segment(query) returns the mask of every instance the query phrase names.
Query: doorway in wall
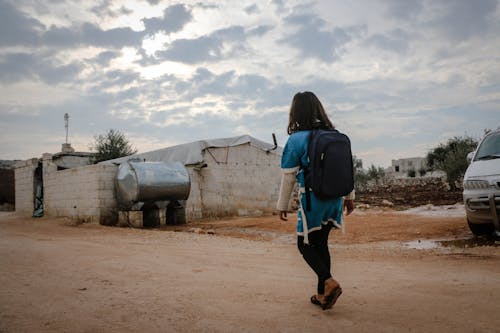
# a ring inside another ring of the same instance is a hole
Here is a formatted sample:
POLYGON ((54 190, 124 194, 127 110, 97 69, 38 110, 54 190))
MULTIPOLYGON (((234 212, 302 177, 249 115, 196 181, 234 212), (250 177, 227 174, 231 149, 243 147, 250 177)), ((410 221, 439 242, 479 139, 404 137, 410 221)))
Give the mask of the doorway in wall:
POLYGON ((43 166, 41 162, 39 162, 37 167, 34 172, 34 208, 33 217, 42 217, 44 213, 43 202, 43 166))

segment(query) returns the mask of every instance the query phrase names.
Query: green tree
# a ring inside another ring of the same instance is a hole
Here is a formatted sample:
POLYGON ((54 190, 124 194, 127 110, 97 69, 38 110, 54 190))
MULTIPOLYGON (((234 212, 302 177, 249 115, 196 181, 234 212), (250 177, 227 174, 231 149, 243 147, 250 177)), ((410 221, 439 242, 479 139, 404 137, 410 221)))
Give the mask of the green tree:
POLYGON ((437 147, 431 150, 427 155, 427 164, 431 170, 440 170, 446 173, 446 179, 452 189, 456 189, 455 184, 456 181, 463 177, 468 165, 467 158, 467 154, 475 149, 478 143, 477 141, 471 137, 466 136, 464 137, 455 137, 451 139, 450 138, 446 144, 441 144, 437 147))
POLYGON ((415 169, 409 169, 407 172, 407 176, 412 178, 416 177, 416 173, 415 169))
POLYGON ((355 156, 353 156, 354 176, 354 183, 355 189, 357 192, 361 192, 365 190, 368 182, 369 178, 366 172, 363 168, 363 164, 361 159, 359 159, 355 156))
POLYGON ((383 168, 381 167, 377 167, 372 164, 368 170, 367 175, 368 173, 369 179, 375 180, 376 184, 378 184, 380 179, 381 179, 385 176, 385 172, 383 168))
POLYGON ((137 151, 129 142, 125 135, 117 130, 111 129, 105 134, 101 134, 94 137, 94 142, 90 146, 91 151, 96 151, 92 159, 92 162, 95 163, 108 160, 135 154, 137 151))

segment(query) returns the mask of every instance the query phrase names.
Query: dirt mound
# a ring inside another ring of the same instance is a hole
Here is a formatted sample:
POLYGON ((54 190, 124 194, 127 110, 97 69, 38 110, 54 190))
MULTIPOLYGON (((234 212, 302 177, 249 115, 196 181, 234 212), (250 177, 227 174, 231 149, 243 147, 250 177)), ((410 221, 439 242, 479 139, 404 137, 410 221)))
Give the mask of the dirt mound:
POLYGON ((374 206, 379 206, 390 205, 382 203, 385 200, 393 204, 395 208, 404 209, 431 204, 436 206, 443 205, 452 205, 458 202, 462 202, 462 194, 461 190, 457 190, 453 191, 448 189, 445 183, 441 182, 431 182, 427 183, 419 183, 411 185, 398 185, 394 184, 386 185, 381 185, 357 194, 356 199, 356 203, 367 204, 374 206))

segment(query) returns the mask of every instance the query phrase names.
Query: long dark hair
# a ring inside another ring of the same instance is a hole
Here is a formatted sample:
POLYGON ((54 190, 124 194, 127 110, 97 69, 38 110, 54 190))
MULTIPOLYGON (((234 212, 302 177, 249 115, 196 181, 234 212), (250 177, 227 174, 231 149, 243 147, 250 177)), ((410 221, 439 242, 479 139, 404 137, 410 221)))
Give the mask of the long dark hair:
POLYGON ((320 101, 314 93, 307 91, 304 92, 299 92, 294 95, 290 109, 287 131, 288 134, 303 130, 310 130, 316 128, 332 129, 334 126, 328 117, 320 101))

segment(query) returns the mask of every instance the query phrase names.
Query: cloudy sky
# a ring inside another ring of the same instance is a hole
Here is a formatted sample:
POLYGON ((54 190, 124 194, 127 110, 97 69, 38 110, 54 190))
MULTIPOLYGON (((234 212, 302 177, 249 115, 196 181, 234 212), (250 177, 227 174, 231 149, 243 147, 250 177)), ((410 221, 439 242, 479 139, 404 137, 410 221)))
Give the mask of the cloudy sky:
POLYGON ((271 133, 276 133, 280 146, 287 142, 286 128, 291 97, 298 91, 310 90, 317 94, 337 128, 351 136, 353 153, 363 160, 364 165, 389 166, 392 159, 425 155, 428 150, 452 137, 468 135, 479 139, 485 129, 500 127, 500 6, 497 0, 351 0, 294 1, 276 0, 138 1, 0 0, 0 159, 25 159, 59 151, 65 140, 64 113, 70 114, 69 140, 76 151, 88 151, 95 135, 116 129, 124 133, 140 152, 198 140, 247 134, 271 143, 271 133))

